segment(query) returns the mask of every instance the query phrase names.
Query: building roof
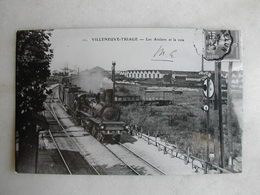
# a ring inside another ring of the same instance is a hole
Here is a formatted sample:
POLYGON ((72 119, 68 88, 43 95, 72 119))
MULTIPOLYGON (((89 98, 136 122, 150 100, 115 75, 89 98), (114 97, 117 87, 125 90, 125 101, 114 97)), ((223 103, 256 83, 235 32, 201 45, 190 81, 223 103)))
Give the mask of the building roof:
POLYGON ((138 71, 139 72, 143 71, 144 73, 144 71, 148 72, 149 71, 149 72, 154 71, 159 71, 161 73, 165 73, 163 74, 173 72, 172 70, 164 70, 155 69, 151 70, 127 70, 121 72, 134 71, 138 71))

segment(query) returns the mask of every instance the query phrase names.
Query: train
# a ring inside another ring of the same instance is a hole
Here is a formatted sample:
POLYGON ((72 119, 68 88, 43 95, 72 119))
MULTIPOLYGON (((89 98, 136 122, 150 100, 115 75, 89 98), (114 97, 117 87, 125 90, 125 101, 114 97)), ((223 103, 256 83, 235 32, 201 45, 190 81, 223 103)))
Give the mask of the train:
POLYGON ((155 89, 149 89, 145 90, 143 99, 146 103, 150 103, 156 102, 158 106, 159 105, 168 105, 173 103, 174 99, 173 100, 174 95, 174 91, 169 89, 163 89, 157 88, 155 89))
POLYGON ((117 104, 124 105, 132 104, 133 103, 141 105, 155 105, 159 106, 170 105, 174 103, 174 96, 177 94, 181 94, 184 92, 165 88, 149 88, 145 90, 144 91, 142 95, 119 94, 121 95, 116 94, 115 97, 115 101, 117 104))
POLYGON ((121 136, 124 133, 128 132, 128 127, 125 122, 121 121, 120 120, 121 111, 120 113, 120 107, 114 103, 113 99, 114 95, 114 91, 111 89, 104 90, 104 92, 95 94, 82 91, 79 87, 66 83, 68 84, 59 84, 59 97, 65 108, 70 115, 86 130, 90 132, 98 141, 102 142, 107 141, 120 142, 121 136))
POLYGON ((128 95, 115 95, 115 103, 121 105, 128 105, 134 103, 142 104, 143 100, 142 102, 141 96, 137 95, 130 95, 126 94, 128 95))

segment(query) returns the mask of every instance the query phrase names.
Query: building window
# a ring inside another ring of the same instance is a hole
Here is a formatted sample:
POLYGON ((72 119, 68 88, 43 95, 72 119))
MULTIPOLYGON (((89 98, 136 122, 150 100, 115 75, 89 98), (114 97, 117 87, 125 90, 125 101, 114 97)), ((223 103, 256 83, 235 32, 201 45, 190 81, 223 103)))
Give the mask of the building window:
POLYGON ((153 78, 155 78, 155 74, 153 74, 153 78))
POLYGON ((160 75, 158 74, 157 73, 157 77, 160 78, 160 75))
POLYGON ((137 74, 137 78, 139 78, 139 74, 137 74))
POLYGON ((134 74, 134 79, 136 76, 136 74, 134 74))
POLYGON ((149 78, 151 78, 151 74, 149 74, 149 78))
POLYGON ((143 74, 141 74, 141 78, 143 78, 143 74))

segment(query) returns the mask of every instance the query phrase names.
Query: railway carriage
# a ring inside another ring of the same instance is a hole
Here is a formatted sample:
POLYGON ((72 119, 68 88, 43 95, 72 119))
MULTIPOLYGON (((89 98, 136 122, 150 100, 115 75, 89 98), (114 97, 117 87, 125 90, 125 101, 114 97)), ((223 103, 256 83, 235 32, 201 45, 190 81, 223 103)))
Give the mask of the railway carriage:
POLYGON ((173 89, 158 88, 154 88, 156 89, 151 88, 151 89, 144 90, 143 94, 141 95, 124 94, 126 95, 119 94, 121 95, 116 94, 115 97, 115 103, 119 104, 119 105, 138 104, 144 105, 145 104, 155 104, 159 106, 168 105, 173 103, 174 101, 174 95, 176 94, 180 94, 183 92, 172 90, 173 89))
POLYGON ((115 98, 115 102, 118 104, 127 105, 129 104, 142 102, 141 97, 142 96, 136 95, 116 95, 115 98))
POLYGON ((158 89, 147 89, 144 94, 144 98, 143 98, 145 103, 158 103, 158 105, 167 105, 172 104, 174 100, 173 91, 174 90, 158 89))

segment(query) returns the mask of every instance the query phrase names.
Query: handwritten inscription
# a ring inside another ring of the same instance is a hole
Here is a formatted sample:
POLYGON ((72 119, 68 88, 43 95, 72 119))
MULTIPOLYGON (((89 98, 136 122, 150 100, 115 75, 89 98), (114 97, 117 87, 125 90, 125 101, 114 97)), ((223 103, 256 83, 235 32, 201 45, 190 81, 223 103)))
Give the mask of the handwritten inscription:
POLYGON ((173 62, 174 57, 175 59, 175 54, 177 51, 177 49, 172 50, 168 50, 161 46, 155 51, 154 55, 153 53, 153 58, 150 60, 155 61, 164 61, 173 62))

